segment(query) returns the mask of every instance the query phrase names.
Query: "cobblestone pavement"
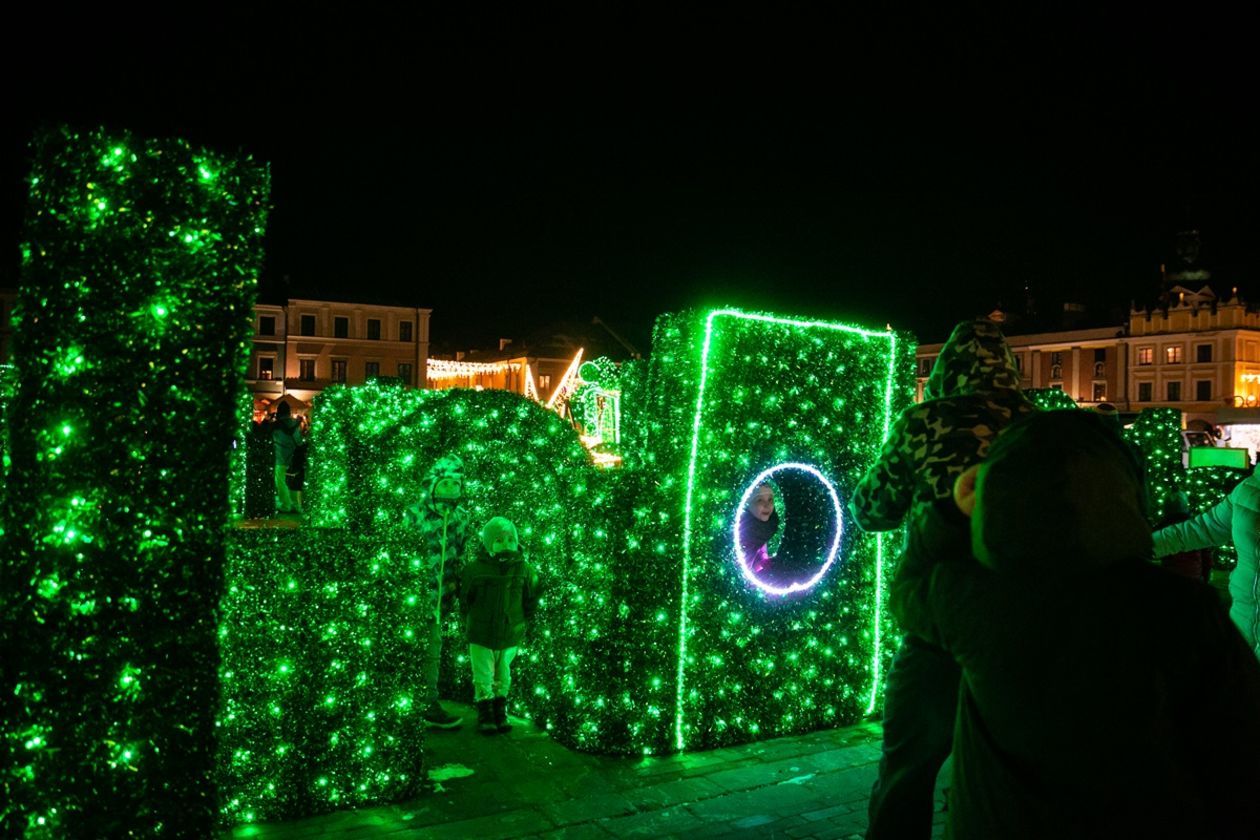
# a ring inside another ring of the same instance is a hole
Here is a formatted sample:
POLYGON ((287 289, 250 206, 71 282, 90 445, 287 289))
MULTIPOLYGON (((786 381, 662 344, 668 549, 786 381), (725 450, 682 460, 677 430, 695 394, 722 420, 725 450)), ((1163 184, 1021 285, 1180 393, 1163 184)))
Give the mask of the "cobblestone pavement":
MULTIPOLYGON (((328 837, 503 838, 528 837, 598 838, 677 837, 860 838, 866 827, 866 806, 879 755, 880 727, 870 724, 673 757, 632 759, 593 756, 572 752, 521 720, 508 736, 481 736, 469 724, 476 717, 470 707, 447 703, 447 708, 465 718, 463 730, 431 733, 428 739, 434 778, 440 780, 437 793, 409 802, 282 823, 241 827, 223 837, 296 839, 328 837)), ((940 836, 944 816, 938 803, 934 836, 940 836)))

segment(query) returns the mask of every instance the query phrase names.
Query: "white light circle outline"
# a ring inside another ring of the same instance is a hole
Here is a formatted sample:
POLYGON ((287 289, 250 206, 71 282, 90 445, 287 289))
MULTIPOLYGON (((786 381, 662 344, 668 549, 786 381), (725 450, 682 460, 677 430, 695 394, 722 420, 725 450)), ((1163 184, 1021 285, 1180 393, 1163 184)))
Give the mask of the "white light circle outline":
POLYGON ((793 462, 785 462, 766 469, 749 484, 740 501, 734 521, 732 538, 738 563, 744 578, 764 592, 781 596, 810 589, 819 582, 834 562, 842 538, 843 526, 842 508, 838 494, 833 484, 816 468, 808 464, 793 462), (825 562, 815 575, 803 582, 796 581, 785 587, 774 586, 760 579, 750 567, 739 541, 739 529, 748 502, 756 488, 774 473, 790 469, 807 473, 819 480, 827 490, 833 503, 836 519, 834 538, 825 562))

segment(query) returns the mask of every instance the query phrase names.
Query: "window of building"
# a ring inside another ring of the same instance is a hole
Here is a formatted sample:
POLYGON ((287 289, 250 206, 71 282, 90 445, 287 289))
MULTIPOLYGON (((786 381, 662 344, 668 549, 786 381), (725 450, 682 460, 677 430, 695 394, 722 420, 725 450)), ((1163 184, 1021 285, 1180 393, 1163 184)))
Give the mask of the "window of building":
POLYGON ((412 385, 412 373, 413 365, 410 363, 398 363, 398 378, 406 385, 412 385))
POLYGON ((1209 380, 1199 380, 1195 382, 1196 394, 1196 400, 1205 402, 1212 400, 1212 382, 1209 380))
POLYGON ((370 340, 380 340, 381 336, 381 323, 380 319, 367 319, 367 338, 370 340))
POLYGON ((334 318, 334 337, 339 338, 348 338, 349 328, 349 317, 339 316, 334 318))
POLYGON ((544 391, 550 388, 551 384, 551 375, 539 375, 537 384, 539 389, 544 391))
POLYGON ((1050 382, 1049 389, 1063 391, 1063 382, 1050 382))
POLYGON ((1106 382, 1094 382, 1092 385, 1092 400, 1095 402, 1101 402, 1106 400, 1106 382))
POLYGON ((1106 367, 1104 362, 1095 362, 1094 367, 1094 377, 1101 377, 1105 376, 1105 367, 1106 367))
POLYGON ((315 359, 300 359, 300 367, 299 378, 304 381, 314 381, 315 377, 315 359))
POLYGON ((1200 344, 1196 346, 1196 362, 1201 363, 1208 363, 1212 362, 1212 344, 1200 344))
POLYGON ((1059 379, 1062 378, 1062 364, 1052 364, 1051 369, 1050 376, 1055 379, 1059 379))
POLYGON ((316 333, 316 316, 304 314, 300 316, 300 335, 305 336, 314 336, 316 333))
POLYGON ((333 382, 344 383, 347 381, 347 360, 343 359, 333 359, 331 362, 331 378, 333 382))
POLYGON ((920 358, 918 361, 918 376, 922 378, 927 378, 930 374, 933 362, 933 359, 920 358))
POLYGON ((271 336, 275 336, 275 330, 276 320, 274 316, 259 316, 258 335, 271 336))
POLYGON ((1052 352, 1050 361, 1052 366, 1062 366, 1062 352, 1052 352))
POLYGON ((1022 374, 1024 368, 1023 365, 1023 359, 1022 354, 1014 354, 1014 358, 1017 371, 1022 374))
POLYGON ((1166 383, 1167 401, 1174 402, 1181 400, 1181 387, 1182 383, 1178 381, 1173 381, 1166 383))
POLYGON ((272 380, 274 377, 274 367, 275 359, 272 357, 260 357, 258 360, 258 380, 272 380))
POLYGON ((1153 365, 1153 354, 1154 348, 1150 346, 1137 348, 1137 364, 1144 366, 1153 365))
POLYGON ((1152 401, 1153 395, 1153 383, 1149 382, 1143 382, 1138 384, 1138 402, 1148 402, 1152 401))
POLYGON ((365 379, 371 379, 379 376, 380 370, 380 362, 365 362, 365 379))
POLYGON ((1094 360, 1095 364, 1106 363, 1106 355, 1107 351, 1106 348, 1096 348, 1094 351, 1094 360))
POLYGON ((1165 346, 1165 361, 1169 364, 1177 364, 1182 363, 1183 359, 1182 348, 1180 345, 1165 346))
POLYGON ((413 322, 409 321, 399 321, 399 341, 408 342, 413 341, 413 322))

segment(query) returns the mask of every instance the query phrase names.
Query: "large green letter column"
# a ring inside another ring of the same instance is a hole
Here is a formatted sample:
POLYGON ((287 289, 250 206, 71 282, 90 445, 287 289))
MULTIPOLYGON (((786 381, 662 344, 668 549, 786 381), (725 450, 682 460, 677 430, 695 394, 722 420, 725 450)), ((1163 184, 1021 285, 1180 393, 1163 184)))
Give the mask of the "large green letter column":
POLYGON ((5 730, 3 833, 41 836, 210 835, 216 816, 214 721, 218 693, 216 612, 221 592, 231 444, 250 337, 251 309, 261 257, 269 177, 261 165, 200 152, 179 141, 148 142, 123 134, 58 131, 36 139, 15 338, 17 389, 9 411, 12 462, 5 508, 3 701, 5 730))

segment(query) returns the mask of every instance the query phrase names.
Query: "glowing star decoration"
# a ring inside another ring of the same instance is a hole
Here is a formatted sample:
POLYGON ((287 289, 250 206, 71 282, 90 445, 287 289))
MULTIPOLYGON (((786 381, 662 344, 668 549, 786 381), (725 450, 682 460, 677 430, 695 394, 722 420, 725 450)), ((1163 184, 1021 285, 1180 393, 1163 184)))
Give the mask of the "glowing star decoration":
POLYGON ((840 546, 843 528, 843 507, 835 487, 821 472, 812 466, 800 463, 783 463, 764 470, 749 485, 740 500, 734 520, 732 539, 738 564, 745 579, 762 591, 772 595, 784 596, 809 590, 823 578, 835 560, 840 546), (835 519, 832 542, 826 550, 826 557, 815 573, 804 581, 793 581, 785 587, 761 578, 752 567, 751 558, 746 557, 740 540, 741 525, 749 501, 757 488, 778 472, 797 471, 812 476, 823 485, 832 503, 835 519))

